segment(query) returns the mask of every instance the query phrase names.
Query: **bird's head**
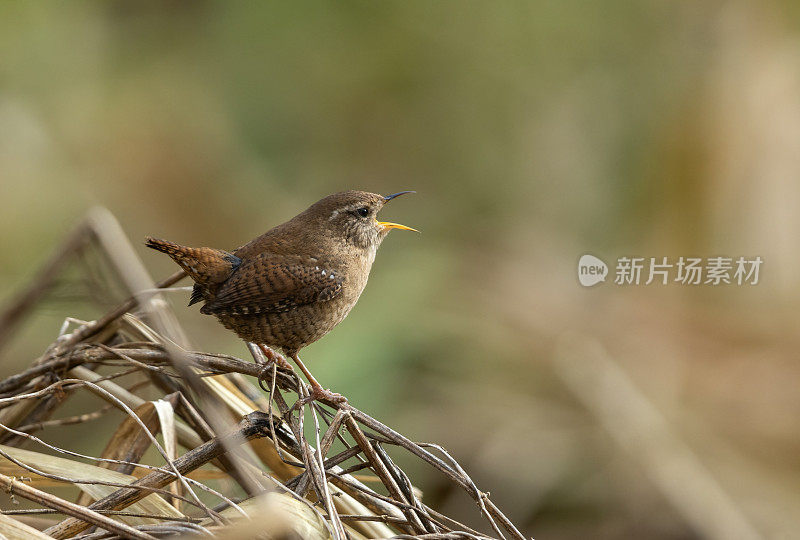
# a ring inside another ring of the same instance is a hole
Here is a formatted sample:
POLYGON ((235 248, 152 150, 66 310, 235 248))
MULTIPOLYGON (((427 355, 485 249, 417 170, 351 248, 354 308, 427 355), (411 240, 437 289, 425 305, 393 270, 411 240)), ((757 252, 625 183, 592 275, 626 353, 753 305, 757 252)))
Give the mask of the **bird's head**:
POLYGON ((398 229, 415 231, 417 230, 397 223, 378 221, 377 214, 387 202, 399 196, 414 191, 405 191, 387 196, 361 191, 345 191, 328 196, 311 206, 307 211, 313 214, 330 234, 356 246, 366 249, 377 248, 391 229, 398 229))

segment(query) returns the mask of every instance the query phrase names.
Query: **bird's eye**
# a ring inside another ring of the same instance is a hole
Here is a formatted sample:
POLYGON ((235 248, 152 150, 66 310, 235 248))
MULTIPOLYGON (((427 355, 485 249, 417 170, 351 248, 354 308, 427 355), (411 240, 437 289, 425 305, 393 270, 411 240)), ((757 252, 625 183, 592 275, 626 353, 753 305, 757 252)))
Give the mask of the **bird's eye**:
POLYGON ((356 210, 357 213, 360 217, 365 218, 369 215, 369 209, 365 207, 361 207, 356 210))

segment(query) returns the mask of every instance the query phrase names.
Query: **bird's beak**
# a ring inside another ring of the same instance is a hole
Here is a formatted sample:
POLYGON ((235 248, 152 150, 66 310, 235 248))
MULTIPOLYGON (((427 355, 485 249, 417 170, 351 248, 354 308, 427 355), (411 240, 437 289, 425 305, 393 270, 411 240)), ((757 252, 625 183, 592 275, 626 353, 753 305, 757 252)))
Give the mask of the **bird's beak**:
POLYGON ((384 201, 387 202, 399 196, 406 194, 413 193, 417 193, 414 191, 403 191, 388 196, 384 196, 384 201))
MULTIPOLYGON (((403 230, 407 230, 416 232, 420 232, 419 231, 410 227, 401 224, 388 222, 375 221, 380 226, 385 230, 389 230, 395 228, 403 230)), ((399 196, 406 194, 413 193, 417 193, 414 191, 404 191, 389 195, 384 197, 385 203, 399 196)))
POLYGON ((377 224, 386 230, 389 230, 394 228, 404 230, 419 232, 418 230, 412 228, 398 223, 386 222, 376 221, 377 224))

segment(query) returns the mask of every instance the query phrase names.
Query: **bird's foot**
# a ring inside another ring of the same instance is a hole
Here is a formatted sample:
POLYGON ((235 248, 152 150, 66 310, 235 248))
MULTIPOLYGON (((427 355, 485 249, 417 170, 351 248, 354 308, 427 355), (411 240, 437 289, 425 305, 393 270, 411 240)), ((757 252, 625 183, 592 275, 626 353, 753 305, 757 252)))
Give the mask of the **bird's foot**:
POLYGON ((347 398, 339 393, 334 392, 329 389, 326 389, 319 385, 312 385, 309 395, 299 400, 295 406, 301 406, 314 401, 321 401, 334 404, 335 405, 341 404, 347 402, 347 398))
POLYGON ((293 367, 291 365, 283 356, 267 346, 262 344, 257 345, 263 353, 267 360, 267 366, 269 366, 273 363, 279 367, 289 371, 293 371, 293 367))

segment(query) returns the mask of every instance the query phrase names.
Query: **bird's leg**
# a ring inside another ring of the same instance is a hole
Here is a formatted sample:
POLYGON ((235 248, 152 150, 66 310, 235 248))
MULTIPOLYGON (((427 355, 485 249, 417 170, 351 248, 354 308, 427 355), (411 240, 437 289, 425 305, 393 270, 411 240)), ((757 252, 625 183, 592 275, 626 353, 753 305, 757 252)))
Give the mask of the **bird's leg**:
POLYGON ((296 352, 291 355, 291 357, 305 375, 311 385, 311 392, 309 396, 303 400, 303 404, 314 400, 322 400, 329 401, 333 403, 342 403, 347 402, 347 399, 341 394, 333 392, 328 389, 324 389, 307 368, 300 359, 296 352))
POLYGON ((288 370, 293 372, 293 369, 291 365, 283 356, 264 344, 256 344, 259 348, 264 354, 269 363, 273 362, 280 367, 288 370))

